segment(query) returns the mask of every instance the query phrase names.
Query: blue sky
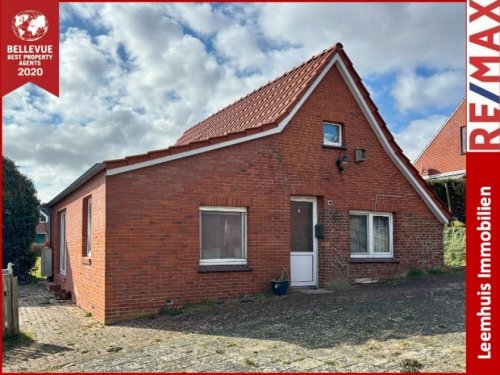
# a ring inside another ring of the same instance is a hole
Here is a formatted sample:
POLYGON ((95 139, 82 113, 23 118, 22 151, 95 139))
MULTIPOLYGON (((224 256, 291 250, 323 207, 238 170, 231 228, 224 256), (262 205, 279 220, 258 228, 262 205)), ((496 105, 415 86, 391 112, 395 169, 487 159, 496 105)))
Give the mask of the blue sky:
POLYGON ((465 5, 424 3, 380 4, 337 3, 315 4, 149 3, 61 3, 60 74, 60 98, 56 98, 29 84, 3 98, 3 154, 12 158, 35 183, 42 201, 48 201, 96 162, 170 146, 187 128, 335 43, 341 42, 399 144, 410 159, 414 159, 436 131, 454 110, 465 94, 465 5))

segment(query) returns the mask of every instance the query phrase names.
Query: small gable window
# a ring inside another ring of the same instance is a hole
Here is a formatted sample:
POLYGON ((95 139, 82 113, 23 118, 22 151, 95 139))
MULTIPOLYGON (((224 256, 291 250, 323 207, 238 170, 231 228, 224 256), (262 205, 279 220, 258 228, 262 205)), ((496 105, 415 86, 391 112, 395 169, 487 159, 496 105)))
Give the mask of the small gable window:
POLYGON ((340 124, 330 123, 325 122, 323 125, 323 144, 329 146, 335 146, 342 147, 342 127, 340 124))

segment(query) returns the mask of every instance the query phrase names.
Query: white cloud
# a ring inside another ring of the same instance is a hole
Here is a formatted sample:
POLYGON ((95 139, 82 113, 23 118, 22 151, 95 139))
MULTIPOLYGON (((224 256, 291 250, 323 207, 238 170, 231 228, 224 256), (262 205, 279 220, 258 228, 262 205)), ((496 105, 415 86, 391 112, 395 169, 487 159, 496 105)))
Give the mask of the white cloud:
POLYGON ((229 59, 229 63, 233 62, 238 70, 251 69, 255 69, 260 67, 265 63, 266 59, 265 53, 260 50, 258 43, 258 36, 246 27, 242 25, 237 24, 229 27, 219 32, 215 40, 215 46, 217 49, 224 57, 229 59))
POLYGON ((448 118, 447 116, 437 115, 432 115, 425 118, 421 118, 410 122, 403 132, 399 133, 394 133, 395 140, 402 149, 405 155, 413 162, 416 158, 448 118))
POLYGON ((449 106, 458 103, 463 96, 464 86, 464 75, 462 70, 454 70, 452 71, 440 72, 428 77, 419 76, 415 73, 401 73, 397 78, 392 88, 391 92, 397 104, 399 110, 403 112, 410 110, 419 111, 423 111, 430 107, 436 108, 449 106))
POLYGON ((465 49, 464 37, 465 11, 464 4, 437 4, 409 3, 399 4, 395 3, 331 4, 308 3, 298 4, 268 3, 262 5, 262 13, 259 23, 263 31, 268 37, 304 47, 308 56, 339 41, 343 43, 357 70, 364 76, 383 73, 394 70, 399 71, 401 67, 414 68, 420 65, 430 66, 434 68, 463 68, 465 49))
POLYGON ((442 106, 441 95, 452 88, 463 67, 464 5, 452 4, 215 4, 141 3, 68 3, 60 5, 62 29, 60 49, 60 98, 56 98, 29 84, 4 97, 4 154, 23 166, 23 171, 33 178, 43 201, 51 199, 94 163, 170 146, 185 129, 338 41, 342 41, 361 76, 399 73, 393 92, 402 111, 408 108, 414 95, 413 84, 427 92, 411 107, 425 110, 432 101, 442 106), (417 75, 404 79, 403 71, 413 72, 419 65, 440 71, 440 78, 430 78, 422 82, 417 75))
POLYGON ((214 9, 212 4, 206 3, 186 3, 188 4, 171 3, 169 7, 170 12, 194 31, 203 34, 213 34, 226 26, 232 22, 226 15, 214 9))

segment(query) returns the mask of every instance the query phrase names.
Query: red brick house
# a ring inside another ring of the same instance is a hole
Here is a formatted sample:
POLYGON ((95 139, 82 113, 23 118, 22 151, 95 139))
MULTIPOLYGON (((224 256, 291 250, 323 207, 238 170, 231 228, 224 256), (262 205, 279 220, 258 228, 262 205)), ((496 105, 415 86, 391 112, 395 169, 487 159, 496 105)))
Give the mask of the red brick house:
POLYGON ((415 167, 425 179, 450 178, 465 177, 465 159, 467 134, 466 133, 466 101, 464 98, 459 106, 446 122, 442 126, 414 162, 415 167))
POLYGON ((268 289, 270 280, 286 268, 293 286, 321 287, 337 279, 392 276, 415 267, 425 269, 443 265, 442 231, 449 214, 398 147, 341 45, 337 44, 189 129, 170 148, 96 164, 50 202, 52 222, 51 243, 54 250, 54 273, 56 282, 71 293, 76 303, 99 320, 108 323, 156 312, 163 306, 175 306, 207 299, 227 299, 268 289))

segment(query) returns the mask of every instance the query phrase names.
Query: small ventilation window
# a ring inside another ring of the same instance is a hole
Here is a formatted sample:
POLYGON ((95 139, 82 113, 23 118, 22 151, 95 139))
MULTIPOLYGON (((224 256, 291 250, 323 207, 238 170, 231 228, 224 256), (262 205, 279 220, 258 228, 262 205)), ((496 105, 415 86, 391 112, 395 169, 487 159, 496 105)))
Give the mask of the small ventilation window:
POLYGON ((340 124, 330 123, 323 123, 323 145, 329 146, 333 146, 342 147, 342 127, 340 124))

